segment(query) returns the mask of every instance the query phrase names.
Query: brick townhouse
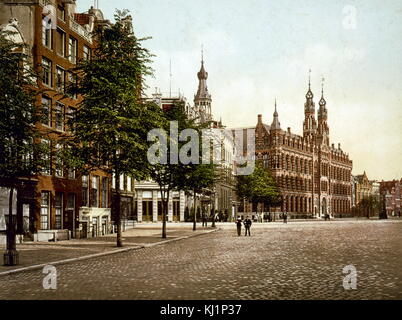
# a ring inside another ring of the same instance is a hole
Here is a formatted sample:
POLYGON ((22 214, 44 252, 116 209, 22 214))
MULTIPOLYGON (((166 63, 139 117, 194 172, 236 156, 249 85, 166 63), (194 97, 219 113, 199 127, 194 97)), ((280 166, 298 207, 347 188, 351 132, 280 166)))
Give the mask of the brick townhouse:
MULTIPOLYGON (((75 0, 50 0, 14 1, 0 0, 0 24, 3 29, 16 32, 16 37, 25 43, 34 66, 42 76, 39 85, 41 93, 37 97, 37 105, 43 116, 41 123, 36 127, 51 139, 43 139, 42 143, 49 144, 51 152, 46 156, 47 165, 40 174, 28 180, 18 192, 18 228, 31 235, 34 240, 65 239, 71 237, 89 237, 109 233, 111 229, 111 177, 102 170, 97 170, 86 176, 82 176, 72 168, 67 168, 57 153, 62 146, 57 141, 63 135, 69 134, 70 128, 66 125, 68 118, 73 116, 81 97, 65 95, 66 85, 76 82, 76 76, 71 71, 80 59, 89 59, 95 44, 90 32, 98 25, 108 24, 101 11, 92 7, 85 13, 76 13, 75 0)), ((1 199, 0 216, 5 214, 4 199, 1 199)), ((3 187, 1 194, 3 198, 7 195, 3 187)))

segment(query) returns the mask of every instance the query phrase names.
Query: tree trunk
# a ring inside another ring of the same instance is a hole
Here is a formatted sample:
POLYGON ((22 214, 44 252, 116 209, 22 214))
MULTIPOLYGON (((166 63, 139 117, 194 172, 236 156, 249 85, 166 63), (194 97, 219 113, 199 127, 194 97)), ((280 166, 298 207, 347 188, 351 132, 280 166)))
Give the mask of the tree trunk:
POLYGON ((196 192, 194 189, 193 193, 194 197, 194 210, 193 225, 193 231, 196 231, 196 224, 197 214, 196 199, 196 192))
POLYGON ((116 172, 115 177, 115 185, 116 189, 115 190, 116 194, 115 199, 115 217, 116 221, 115 222, 117 226, 117 236, 116 240, 117 244, 117 247, 123 247, 122 238, 121 217, 121 204, 120 183, 120 174, 116 172))
POLYGON ((163 239, 167 238, 166 227, 166 220, 168 207, 169 191, 166 192, 166 197, 165 197, 165 193, 164 193, 161 188, 162 204, 162 237, 163 239), (167 197, 167 200, 166 198, 167 197))
POLYGON ((9 211, 8 222, 6 219, 6 239, 7 243, 6 248, 6 252, 4 256, 4 265, 9 266, 19 265, 19 255, 16 249, 16 238, 15 221, 13 215, 13 201, 14 187, 12 184, 10 188, 9 201, 9 211))
POLYGON ((212 208, 212 228, 215 228, 216 227, 215 222, 215 195, 214 193, 212 208))
POLYGON ((261 204, 261 223, 263 223, 264 215, 264 211, 265 207, 264 209, 264 204, 261 204))

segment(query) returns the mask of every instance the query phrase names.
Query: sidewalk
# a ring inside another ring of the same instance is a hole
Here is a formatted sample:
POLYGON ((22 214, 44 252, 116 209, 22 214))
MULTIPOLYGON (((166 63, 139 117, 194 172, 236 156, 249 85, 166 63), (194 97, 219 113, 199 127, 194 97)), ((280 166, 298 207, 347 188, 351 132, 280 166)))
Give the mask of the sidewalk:
POLYGON ((137 224, 135 228, 123 232, 123 248, 116 248, 116 234, 86 239, 75 239, 67 241, 51 242, 42 243, 38 242, 30 242, 17 245, 17 249, 20 256, 20 264, 17 266, 9 267, 3 266, 3 254, 5 250, 5 246, 0 246, 0 276, 6 272, 19 269, 30 268, 34 266, 45 264, 58 264, 110 254, 139 249, 150 246, 157 245, 190 237, 204 234, 216 231, 218 228, 204 228, 198 223, 196 232, 193 232, 191 224, 167 224, 167 239, 161 239, 161 223, 156 224, 137 224))

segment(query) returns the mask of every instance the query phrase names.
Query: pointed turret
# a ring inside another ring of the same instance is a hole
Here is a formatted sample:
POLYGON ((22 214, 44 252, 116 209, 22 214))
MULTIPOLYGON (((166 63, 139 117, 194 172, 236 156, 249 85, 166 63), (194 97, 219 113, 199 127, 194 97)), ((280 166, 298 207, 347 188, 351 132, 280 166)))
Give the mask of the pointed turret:
POLYGON ((211 103, 212 101, 210 93, 208 91, 207 84, 206 80, 208 79, 208 72, 206 72, 204 65, 203 52, 202 50, 201 64, 201 68, 197 75, 199 82, 197 93, 194 98, 195 107, 199 115, 202 122, 212 120, 211 109, 211 103))
POLYGON ((313 94, 311 90, 311 70, 309 70, 308 90, 306 96, 306 101, 304 105, 304 109, 305 117, 303 125, 303 136, 307 139, 311 140, 315 136, 317 127, 315 115, 315 104, 313 100, 314 95, 313 94))
POLYGON ((278 120, 277 103, 275 98, 275 110, 273 116, 273 122, 272 122, 270 130, 272 131, 277 130, 281 130, 280 125, 279 118, 278 120))
POLYGON ((322 92, 321 98, 319 102, 318 119, 318 137, 321 142, 327 145, 329 145, 329 128, 327 122, 328 115, 326 105, 326 101, 324 97, 324 90, 323 92, 324 84, 324 77, 322 80, 322 89, 321 94, 322 92))
POLYGON ((326 101, 324 97, 323 89, 324 85, 324 78, 322 81, 322 91, 321 100, 320 98, 319 104, 318 119, 327 119, 327 112, 326 105, 326 101))
POLYGON ((315 105, 313 101, 314 96, 311 90, 311 70, 309 70, 309 75, 308 90, 306 94, 305 112, 314 113, 315 113, 315 105))

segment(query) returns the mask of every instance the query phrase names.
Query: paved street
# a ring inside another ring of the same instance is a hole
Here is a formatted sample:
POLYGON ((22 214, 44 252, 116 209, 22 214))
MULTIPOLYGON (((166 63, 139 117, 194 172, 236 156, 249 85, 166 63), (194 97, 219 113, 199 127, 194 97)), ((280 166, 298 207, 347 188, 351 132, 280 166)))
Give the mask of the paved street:
POLYGON ((237 237, 234 225, 223 224, 218 232, 138 250, 57 266, 58 277, 57 290, 44 290, 42 286, 43 275, 41 270, 29 271, 0 277, 0 299, 7 299, 402 299, 402 221, 367 221, 293 222, 287 224, 275 223, 259 225, 253 224, 251 237, 237 237), (342 286, 344 275, 341 270, 347 265, 354 265, 358 273, 356 290, 345 290, 342 286))

